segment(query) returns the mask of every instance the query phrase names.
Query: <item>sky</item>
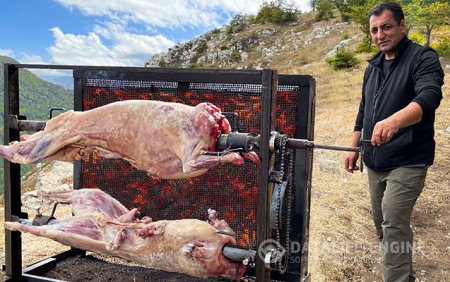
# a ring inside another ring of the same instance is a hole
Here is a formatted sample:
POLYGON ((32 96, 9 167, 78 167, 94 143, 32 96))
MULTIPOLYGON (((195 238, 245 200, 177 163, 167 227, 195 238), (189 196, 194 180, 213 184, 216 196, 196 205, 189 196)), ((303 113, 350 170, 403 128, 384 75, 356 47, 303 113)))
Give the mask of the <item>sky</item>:
MULTIPOLYGON (((38 64, 122 66, 142 66, 154 54, 163 52, 178 43, 187 41, 206 32, 225 25, 237 14, 256 14, 264 0, 96 0, 7 0, 1 2, 0 17, 0 55, 12 57, 21 63, 38 64)), ((303 12, 309 10, 308 0, 284 0, 303 12)), ((59 74, 46 70, 35 70, 41 76, 59 74)))

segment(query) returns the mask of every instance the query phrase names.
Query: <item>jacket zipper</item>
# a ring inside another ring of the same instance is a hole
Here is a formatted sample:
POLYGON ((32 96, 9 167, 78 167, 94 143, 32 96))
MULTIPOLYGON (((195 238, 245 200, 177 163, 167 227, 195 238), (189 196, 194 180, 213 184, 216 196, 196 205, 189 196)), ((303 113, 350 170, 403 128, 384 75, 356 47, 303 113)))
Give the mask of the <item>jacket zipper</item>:
MULTIPOLYGON (((389 68, 388 74, 385 77, 383 72, 378 66, 374 66, 374 69, 381 73, 383 80, 381 85, 377 91, 374 97, 374 105, 372 115, 372 135, 375 123, 375 116, 376 110, 378 106, 379 97, 382 91, 383 91, 387 81, 390 77, 396 65, 396 64, 395 60, 389 68)), ((372 156, 372 163, 377 167, 376 163, 375 162, 375 157, 377 148, 376 147, 378 146, 373 146, 372 156)))
MULTIPOLYGON (((374 105, 372 115, 372 127, 371 131, 373 135, 373 133, 375 122, 375 115, 378 104, 379 99, 378 99, 382 90, 384 89, 385 81, 385 80, 384 76, 382 72, 378 67, 373 67, 379 72, 381 72, 381 74, 383 77, 383 81, 380 87, 375 94, 374 99, 374 105)), ((372 154, 371 158, 373 163, 376 168, 377 166, 375 160, 376 146, 373 146, 372 154)))

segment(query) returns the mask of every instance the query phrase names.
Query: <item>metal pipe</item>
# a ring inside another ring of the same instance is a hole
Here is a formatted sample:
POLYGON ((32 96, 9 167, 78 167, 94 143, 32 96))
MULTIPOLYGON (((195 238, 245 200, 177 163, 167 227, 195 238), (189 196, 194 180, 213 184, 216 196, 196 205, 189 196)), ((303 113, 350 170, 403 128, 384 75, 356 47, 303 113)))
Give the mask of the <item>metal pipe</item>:
POLYGON ((243 249, 235 246, 233 245, 224 245, 222 252, 225 257, 231 261, 235 262, 242 263, 245 265, 249 265, 255 263, 256 251, 247 249, 243 249))
POLYGON ((32 131, 36 132, 41 131, 45 128, 46 124, 46 122, 42 121, 23 120, 20 120, 17 122, 17 126, 20 131, 32 131))
POLYGON ((326 145, 316 144, 312 141, 311 141, 304 139, 294 139, 290 138, 287 143, 288 147, 295 149, 304 149, 310 147, 317 149, 324 149, 342 151, 349 151, 360 152, 360 147, 352 147, 342 146, 326 145))
MULTIPOLYGON (((220 151, 238 149, 247 152, 252 150, 254 146, 258 147, 260 142, 260 136, 254 136, 247 133, 236 133, 232 132, 234 133, 220 135, 217 141, 216 149, 220 151)), ((341 151, 347 151, 360 152, 362 147, 354 147, 342 146, 328 145, 316 144, 312 141, 304 139, 299 139, 289 138, 287 144, 288 148, 299 149, 313 148, 316 149, 323 149, 341 151)), ((276 145, 275 139, 277 138, 277 133, 272 133, 270 137, 269 144, 271 152, 275 149, 276 145)))
POLYGON ((31 226, 39 226, 48 225, 57 224, 61 222, 60 220, 56 220, 54 217, 44 216, 37 216, 36 218, 32 220, 30 219, 25 219, 21 218, 17 221, 21 224, 31 226))
POLYGON ((42 131, 45 127, 46 126, 46 122, 44 121, 40 121, 26 120, 24 116, 14 115, 9 115, 8 124, 9 128, 14 130, 25 131, 42 131))

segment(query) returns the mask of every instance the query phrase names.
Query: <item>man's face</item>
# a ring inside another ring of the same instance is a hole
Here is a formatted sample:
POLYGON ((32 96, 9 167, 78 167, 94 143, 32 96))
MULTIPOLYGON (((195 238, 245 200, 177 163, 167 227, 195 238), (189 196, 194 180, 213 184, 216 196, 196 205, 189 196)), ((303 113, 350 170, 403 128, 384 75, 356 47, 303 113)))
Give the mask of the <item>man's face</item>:
POLYGON ((370 31, 372 40, 379 49, 385 53, 387 57, 395 55, 395 48, 400 41, 403 37, 406 29, 404 20, 403 19, 399 25, 394 19, 393 14, 390 10, 385 10, 382 14, 378 16, 372 15, 369 20, 370 26, 370 31))

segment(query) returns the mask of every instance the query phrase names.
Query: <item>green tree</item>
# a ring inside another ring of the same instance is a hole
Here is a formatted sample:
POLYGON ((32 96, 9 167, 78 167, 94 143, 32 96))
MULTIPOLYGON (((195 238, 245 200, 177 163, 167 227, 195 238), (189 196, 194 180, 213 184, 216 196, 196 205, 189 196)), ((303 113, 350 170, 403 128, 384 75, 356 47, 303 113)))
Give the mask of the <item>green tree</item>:
POLYGON ((442 35, 435 44, 431 44, 431 47, 436 50, 439 55, 439 56, 446 57, 450 57, 450 35, 442 35))
POLYGON ((351 19, 350 15, 351 9, 352 7, 364 5, 366 1, 364 0, 333 0, 333 2, 334 4, 341 14, 341 16, 343 21, 350 21, 351 19))
POLYGON ((317 5, 318 0, 310 0, 309 2, 310 8, 311 6, 312 11, 316 11, 317 5))
POLYGON ((319 20, 327 20, 333 17, 333 10, 335 7, 335 6, 332 1, 333 0, 318 0, 316 4, 316 8, 317 14, 316 19, 319 20))
POLYGON ((430 0, 426 1, 418 0, 414 0, 405 6, 405 16, 408 26, 408 30, 413 26, 423 29, 426 39, 425 46, 430 46, 430 40, 432 31, 435 27, 444 25, 449 20, 450 16, 450 4, 446 1, 434 1, 430 0))
POLYGON ((237 15, 233 17, 226 29, 227 34, 231 34, 241 32, 246 26, 249 20, 249 16, 242 14, 237 14, 237 15))
POLYGON ((372 42, 371 39, 369 22, 368 17, 368 13, 371 8, 379 2, 378 0, 371 0, 367 1, 363 1, 363 4, 355 3, 354 5, 350 5, 349 10, 347 14, 350 19, 355 23, 359 25, 361 30, 365 35, 363 39, 364 44, 368 46, 366 47, 370 50, 372 42))
POLYGON ((298 10, 295 9, 292 4, 288 4, 285 0, 272 0, 274 1, 264 2, 263 3, 254 20, 257 23, 266 23, 264 22, 281 23, 295 21, 297 17, 298 10))

